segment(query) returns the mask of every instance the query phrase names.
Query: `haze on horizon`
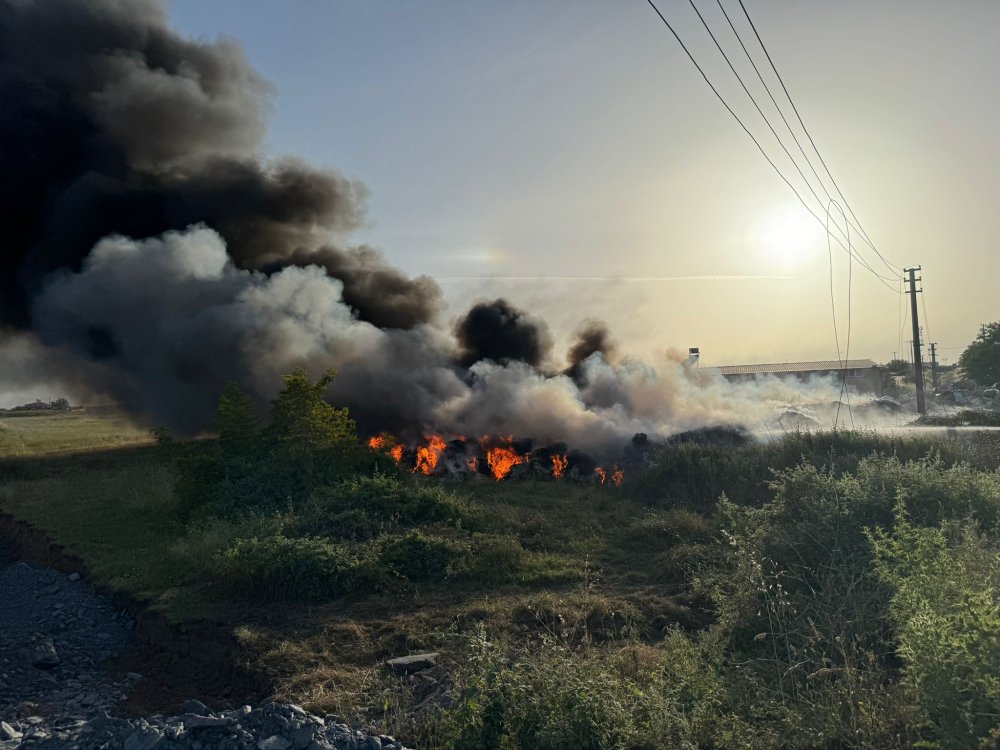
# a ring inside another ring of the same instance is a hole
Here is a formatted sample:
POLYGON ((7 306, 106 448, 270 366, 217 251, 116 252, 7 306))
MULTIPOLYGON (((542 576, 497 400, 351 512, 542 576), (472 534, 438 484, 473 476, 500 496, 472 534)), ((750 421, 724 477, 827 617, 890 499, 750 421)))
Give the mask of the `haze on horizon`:
MULTIPOLYGON (((604 317, 628 350, 699 345, 708 363, 835 358, 825 235, 731 119, 645 2, 371 3, 292 3, 171 1, 172 22, 184 33, 201 38, 234 37, 276 91, 268 147, 339 169, 370 188, 368 223, 359 235, 408 272, 438 277, 455 311, 482 297, 502 295, 547 320, 562 337, 583 317, 604 317)), ((1000 22, 1000 6, 984 2, 783 3, 755 0, 747 6, 834 176, 875 244, 894 262, 923 266, 929 335, 952 362, 984 322, 996 318, 989 262, 995 256, 991 201, 1000 180, 1000 153, 990 141, 1000 127, 1000 108, 986 97, 1000 64, 992 32, 1000 22)), ((852 354, 885 362, 899 349, 900 297, 855 267, 852 354)), ((755 133, 768 134, 686 2, 665 0, 659 5, 755 133)), ((846 332, 846 254, 835 249, 835 282, 842 338, 846 332)), ((717 7, 704 2, 703 11, 717 32, 729 31, 717 7)), ((735 60, 743 59, 734 37, 720 34, 735 60)))

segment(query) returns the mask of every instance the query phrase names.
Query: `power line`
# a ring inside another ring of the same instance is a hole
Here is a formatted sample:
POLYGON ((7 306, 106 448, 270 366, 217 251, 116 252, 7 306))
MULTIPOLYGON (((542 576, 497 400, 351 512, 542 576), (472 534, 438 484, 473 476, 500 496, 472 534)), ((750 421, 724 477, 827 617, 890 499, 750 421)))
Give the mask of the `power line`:
MULTIPOLYGON (((760 82, 803 158, 818 183, 828 202, 833 199, 822 178, 817 171, 810 156, 807 154, 796 133, 786 117, 783 109, 776 99, 755 60, 745 44, 742 36, 736 27, 721 0, 716 0, 718 6, 760 82)), ((847 224, 857 232, 863 235, 862 230, 851 222, 842 211, 847 224)))
POLYGON ((860 222, 833 176, 804 121, 789 91, 755 25, 743 1, 738 0, 746 18, 786 96, 793 109, 797 119, 820 161, 823 168, 840 197, 844 202, 850 215, 854 218, 862 237, 888 268, 895 273, 902 269, 902 265, 890 263, 877 249, 860 222))
POLYGON ((848 409, 852 426, 854 428, 853 412, 847 387, 847 371, 850 358, 850 349, 852 326, 852 287, 853 265, 850 260, 854 257, 850 255, 848 260, 847 315, 847 329, 846 348, 842 360, 839 341, 839 333, 837 324, 834 288, 833 259, 831 241, 832 235, 829 230, 830 209, 835 205, 844 217, 849 245, 850 225, 842 207, 832 197, 826 209, 826 226, 829 262, 831 307, 833 315, 833 324, 838 358, 841 364, 841 389, 834 424, 834 429, 838 429, 842 404, 846 394, 848 409))
MULTIPOLYGON (((754 144, 771 167, 795 195, 803 206, 822 227, 825 223, 819 216, 808 204, 799 192, 775 163, 752 132, 720 93, 678 33, 659 9, 653 0, 646 1, 674 37, 685 53, 719 101, 740 126, 754 144)), ((854 256, 857 261, 870 272, 885 286, 895 294, 896 290, 888 284, 886 279, 872 268, 868 263, 849 246, 845 246, 837 236, 832 239, 848 254, 854 256)))
MULTIPOLYGON (((791 162, 796 171, 817 203, 823 206, 824 202, 816 192, 811 183, 799 165, 796 159, 789 150, 768 117, 762 109, 755 96, 749 89, 727 53, 693 0, 689 0, 689 3, 731 71, 785 154, 791 162)), ((730 21, 730 26, 736 35, 739 42, 759 77, 769 95, 771 94, 747 50, 738 34, 730 21)), ((827 202, 831 197, 816 174, 815 169, 813 169, 821 188, 827 195, 827 202)), ((849 233, 844 236, 848 244, 848 248, 852 248, 849 233)), ((771 98, 783 119, 784 117, 773 96, 771 98)), ((728 21, 729 18, 721 4, 721 0, 717 1, 728 21)), ((830 232, 829 222, 825 223, 825 231, 830 232)), ((806 155, 807 166, 813 167, 806 155)), ((789 132, 792 132, 793 140, 798 141, 789 127, 789 132)), ((836 226, 837 231, 843 234, 843 230, 836 226)), ((788 125, 787 120, 785 120, 786 128, 788 125)))

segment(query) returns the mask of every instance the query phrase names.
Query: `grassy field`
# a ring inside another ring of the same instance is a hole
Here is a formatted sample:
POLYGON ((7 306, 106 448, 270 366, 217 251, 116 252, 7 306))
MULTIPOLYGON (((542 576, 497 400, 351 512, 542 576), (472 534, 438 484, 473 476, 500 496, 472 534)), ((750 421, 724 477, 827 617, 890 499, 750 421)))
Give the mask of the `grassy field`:
POLYGON ((78 410, 63 412, 0 412, 0 457, 38 455, 72 451, 97 450, 129 445, 147 444, 153 442, 148 430, 134 426, 124 415, 106 409, 93 412, 78 410))
POLYGON ((257 462, 219 452, 225 464, 197 464, 219 447, 212 440, 187 449, 160 445, 105 449, 101 443, 122 428, 112 419, 97 427, 89 446, 75 423, 39 418, 34 454, 0 458, 0 510, 27 521, 83 559, 97 579, 160 610, 175 622, 210 622, 239 636, 248 662, 272 676, 279 697, 347 717, 427 747, 524 748, 801 747, 964 747, 990 736, 1000 697, 988 676, 999 671, 1000 589, 996 551, 1000 533, 1000 451, 992 434, 955 439, 849 433, 792 435, 773 443, 742 446, 678 445, 664 451, 646 473, 630 475, 621 489, 552 482, 443 481, 361 472, 274 502, 257 462), (442 652, 442 664, 430 675, 414 680, 392 678, 381 666, 384 659, 425 649, 442 652), (946 619, 958 601, 974 602, 974 625, 946 619), (54 431, 69 424, 80 455, 67 455, 54 431), (954 727, 935 705, 967 720, 954 727), (931 633, 917 625, 940 609, 931 633), (192 491, 214 501, 192 507, 192 491))

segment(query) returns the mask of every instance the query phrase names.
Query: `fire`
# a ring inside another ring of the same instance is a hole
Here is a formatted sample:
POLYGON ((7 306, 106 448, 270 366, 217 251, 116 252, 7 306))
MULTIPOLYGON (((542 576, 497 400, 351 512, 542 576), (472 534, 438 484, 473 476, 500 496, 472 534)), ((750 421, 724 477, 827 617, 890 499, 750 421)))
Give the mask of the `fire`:
POLYGON ((426 439, 428 444, 417 449, 416 467, 415 470, 421 472, 426 475, 433 473, 436 468, 441 455, 447 445, 443 438, 439 435, 432 435, 426 439))
POLYGON ((510 472, 513 466, 524 463, 525 457, 519 454, 510 445, 490 448, 487 452, 487 463, 495 479, 499 481, 506 477, 510 472))
POLYGON ((375 450, 386 450, 395 439, 387 433, 383 433, 378 435, 370 437, 368 443, 370 449, 375 450))
MULTIPOLYGON (((444 434, 431 434, 414 443, 401 442, 398 437, 386 431, 367 438, 367 444, 371 450, 382 452, 389 456, 401 467, 411 472, 429 476, 448 475, 481 477, 492 476, 497 482, 509 478, 515 466, 522 465, 529 470, 517 473, 520 479, 550 479, 572 481, 576 476, 576 469, 571 473, 569 455, 563 443, 533 451, 530 440, 517 441, 510 435, 502 437, 485 435, 478 439, 444 434)), ((601 486, 621 487, 624 481, 624 469, 617 463, 594 468, 593 480, 601 486)))

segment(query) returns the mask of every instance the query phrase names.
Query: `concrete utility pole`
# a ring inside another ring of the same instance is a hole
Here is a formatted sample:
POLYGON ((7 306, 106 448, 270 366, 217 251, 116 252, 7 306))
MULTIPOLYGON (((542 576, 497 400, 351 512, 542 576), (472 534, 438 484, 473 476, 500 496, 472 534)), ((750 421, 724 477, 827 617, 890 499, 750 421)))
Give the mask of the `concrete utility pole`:
POLYGON ((915 277, 915 273, 922 268, 918 266, 904 269, 904 272, 908 274, 908 280, 909 287, 906 293, 910 295, 911 301, 911 315, 913 335, 914 376, 917 395, 917 412, 922 415, 926 413, 925 393, 921 355, 920 330, 918 315, 917 299, 916 294, 922 291, 916 288, 916 282, 921 281, 923 277, 915 277))
POLYGON ((938 364, 937 359, 937 343, 929 343, 931 359, 932 387, 936 389, 938 386, 938 372, 937 368, 938 364))

